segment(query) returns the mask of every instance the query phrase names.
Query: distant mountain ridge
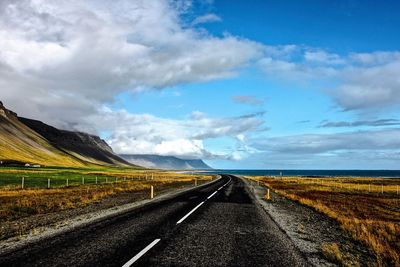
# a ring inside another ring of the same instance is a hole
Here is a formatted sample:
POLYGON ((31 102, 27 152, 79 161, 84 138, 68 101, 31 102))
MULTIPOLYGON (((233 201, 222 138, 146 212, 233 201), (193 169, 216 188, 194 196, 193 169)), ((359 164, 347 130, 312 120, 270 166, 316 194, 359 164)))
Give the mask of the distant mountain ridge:
POLYGON ((0 102, 0 161, 6 162, 35 163, 44 165, 69 166, 102 165, 127 166, 133 167, 133 165, 124 160, 114 153, 110 146, 103 140, 97 136, 79 132, 61 130, 36 120, 18 117, 16 113, 5 108, 2 102, 0 102))
POLYGON ((203 160, 199 159, 183 159, 173 156, 163 156, 147 154, 148 155, 134 154, 121 154, 120 156, 127 161, 133 164, 142 166, 148 168, 166 169, 173 170, 208 170, 213 169, 206 164, 203 160))

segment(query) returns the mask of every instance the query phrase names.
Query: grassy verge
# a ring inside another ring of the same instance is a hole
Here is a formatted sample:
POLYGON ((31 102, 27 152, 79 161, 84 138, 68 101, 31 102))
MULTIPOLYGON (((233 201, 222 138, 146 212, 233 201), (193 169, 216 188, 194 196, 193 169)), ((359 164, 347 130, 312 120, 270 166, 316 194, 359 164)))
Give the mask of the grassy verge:
MULTIPOLYGON (((349 232, 353 238, 366 244, 375 254, 377 265, 382 266, 400 266, 400 196, 399 191, 400 179, 356 178, 308 178, 286 177, 282 179, 269 178, 265 177, 257 177, 251 179, 256 179, 268 186, 277 193, 311 207, 338 221, 343 229, 349 232)), ((336 260, 340 260, 337 256, 336 260)))
POLYGON ((202 175, 191 175, 179 173, 156 171, 150 171, 126 169, 90 169, 82 168, 68 169, 60 168, 28 169, 10 168, 6 169, 2 168, 0 171, 0 223, 5 222, 11 222, 34 215, 54 213, 66 210, 83 207, 93 203, 97 203, 106 198, 113 197, 117 198, 119 194, 138 195, 144 198, 149 198, 150 192, 150 187, 154 186, 156 195, 162 192, 179 188, 192 186, 206 182, 212 179, 212 176, 202 175), (25 184, 24 189, 21 188, 21 177, 25 177, 25 184), (52 180, 51 187, 47 188, 47 182, 50 176, 52 180), (66 186, 66 179, 69 179, 69 186, 66 186))

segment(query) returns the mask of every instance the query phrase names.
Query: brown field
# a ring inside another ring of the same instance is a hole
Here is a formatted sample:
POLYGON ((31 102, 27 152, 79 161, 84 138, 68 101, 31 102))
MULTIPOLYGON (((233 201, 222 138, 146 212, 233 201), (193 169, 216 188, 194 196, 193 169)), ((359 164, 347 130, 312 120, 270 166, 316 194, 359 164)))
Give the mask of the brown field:
MULTIPOLYGON (((121 172, 95 171, 96 176, 106 175, 109 179, 109 183, 76 185, 67 187, 43 188, 33 188, 21 189, 20 185, 12 186, 6 186, 0 187, 0 223, 9 225, 14 222, 18 225, 18 220, 31 216, 41 214, 49 214, 82 207, 99 202, 108 197, 117 197, 124 194, 138 194, 144 198, 150 198, 150 186, 154 187, 155 196, 163 192, 180 188, 194 186, 195 183, 200 184, 211 180, 213 176, 199 175, 191 175, 168 172, 153 172, 146 175, 143 171, 121 172)), ((1 238, 9 237, 15 234, 2 228, 1 238)), ((24 229, 25 233, 31 229, 24 229)))
POLYGON ((349 232, 353 238, 364 243, 374 252, 377 266, 400 266, 400 179, 358 178, 308 178, 286 177, 282 178, 254 177, 249 178, 258 180, 270 188, 275 192, 313 208, 319 211, 338 221, 343 229, 349 232))

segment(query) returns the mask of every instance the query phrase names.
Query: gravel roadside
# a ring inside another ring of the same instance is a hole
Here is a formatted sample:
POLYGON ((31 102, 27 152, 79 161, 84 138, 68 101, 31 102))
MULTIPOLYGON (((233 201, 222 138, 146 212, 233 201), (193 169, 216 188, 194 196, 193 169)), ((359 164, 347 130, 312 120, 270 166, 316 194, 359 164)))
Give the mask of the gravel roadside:
POLYGON ((330 218, 325 215, 318 212, 311 208, 286 198, 271 191, 271 200, 266 202, 265 198, 266 188, 257 184, 256 182, 244 179, 253 192, 258 202, 268 214, 290 238, 307 259, 311 263, 315 266, 336 266, 340 265, 351 266, 374 266, 374 260, 371 252, 362 244, 352 239, 350 235, 341 229, 339 223, 330 218), (340 263, 327 259, 330 257, 323 253, 322 247, 327 244, 338 244, 341 254, 344 260, 340 263))

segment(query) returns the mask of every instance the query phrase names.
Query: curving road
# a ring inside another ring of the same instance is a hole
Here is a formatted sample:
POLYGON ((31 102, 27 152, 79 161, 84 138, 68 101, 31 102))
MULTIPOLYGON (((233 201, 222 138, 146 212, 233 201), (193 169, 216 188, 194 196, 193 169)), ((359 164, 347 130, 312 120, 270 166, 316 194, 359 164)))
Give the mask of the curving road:
POLYGON ((288 238, 253 199, 245 184, 240 178, 229 175, 222 175, 222 178, 206 186, 200 187, 170 199, 146 205, 133 211, 57 236, 5 255, 0 254, 0 266, 143 266, 309 266, 304 258, 288 238))

